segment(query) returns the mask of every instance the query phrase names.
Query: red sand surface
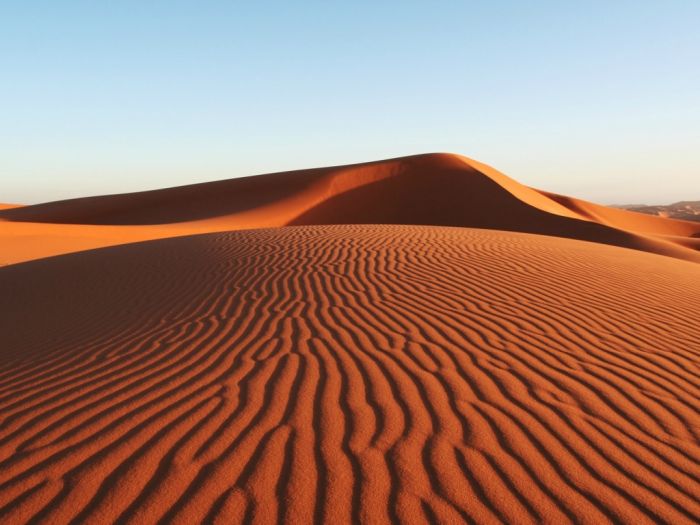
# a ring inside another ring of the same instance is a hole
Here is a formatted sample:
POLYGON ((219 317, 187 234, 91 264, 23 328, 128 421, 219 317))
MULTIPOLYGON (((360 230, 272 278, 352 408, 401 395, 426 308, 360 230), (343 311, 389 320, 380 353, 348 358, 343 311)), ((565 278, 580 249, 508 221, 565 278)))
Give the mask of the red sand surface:
POLYGON ((148 193, 90 198, 3 210, 0 224, 1 254, 7 265, 0 269, 0 523, 429 523, 696 523, 700 517, 700 265, 691 241, 699 233, 682 221, 635 221, 637 215, 529 189, 474 161, 451 155, 428 155, 362 165, 262 176, 148 193))

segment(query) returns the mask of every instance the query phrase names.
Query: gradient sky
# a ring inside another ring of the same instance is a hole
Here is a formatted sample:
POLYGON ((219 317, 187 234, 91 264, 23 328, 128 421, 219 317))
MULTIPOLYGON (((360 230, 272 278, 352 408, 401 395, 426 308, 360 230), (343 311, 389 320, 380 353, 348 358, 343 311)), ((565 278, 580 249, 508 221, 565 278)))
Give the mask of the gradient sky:
POLYGON ((659 203, 700 198, 700 4, 699 0, 410 2, 359 1, 347 2, 124 1, 117 2, 12 0, 0 4, 0 202, 28 203, 96 194, 132 191, 283 170, 363 161, 431 151, 450 151, 476 158, 529 185, 605 203, 659 203))

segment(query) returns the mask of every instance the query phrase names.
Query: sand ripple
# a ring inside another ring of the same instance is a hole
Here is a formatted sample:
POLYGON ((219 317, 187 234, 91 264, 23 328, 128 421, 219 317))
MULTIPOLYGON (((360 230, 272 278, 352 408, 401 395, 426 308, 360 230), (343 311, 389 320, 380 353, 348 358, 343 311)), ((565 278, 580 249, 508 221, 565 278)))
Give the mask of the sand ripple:
POLYGON ((140 243, 29 262, 0 269, 0 334, 0 523, 351 523, 540 523, 694 523, 700 518, 700 366, 700 265, 622 248, 543 236, 461 228, 362 225, 358 226, 310 226, 201 235, 140 243))

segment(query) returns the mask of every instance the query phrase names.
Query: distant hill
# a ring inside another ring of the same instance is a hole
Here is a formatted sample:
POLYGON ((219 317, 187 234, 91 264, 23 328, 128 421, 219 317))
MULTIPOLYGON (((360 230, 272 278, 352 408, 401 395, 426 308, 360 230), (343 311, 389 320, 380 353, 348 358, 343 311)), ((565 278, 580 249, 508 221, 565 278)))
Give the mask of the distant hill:
POLYGON ((700 201, 682 201, 667 205, 647 205, 643 204, 623 205, 614 205, 613 207, 646 214, 653 215, 681 220, 687 220, 700 222, 700 201))

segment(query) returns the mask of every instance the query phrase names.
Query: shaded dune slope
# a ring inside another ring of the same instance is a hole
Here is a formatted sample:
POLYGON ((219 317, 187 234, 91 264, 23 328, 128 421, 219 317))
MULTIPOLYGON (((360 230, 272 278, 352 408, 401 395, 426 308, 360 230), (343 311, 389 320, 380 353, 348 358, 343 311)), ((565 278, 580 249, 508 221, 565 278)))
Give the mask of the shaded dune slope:
MULTIPOLYGON (((465 157, 449 154, 429 154, 362 164, 273 174, 136 193, 61 201, 0 211, 0 218, 7 221, 57 224, 166 226, 149 234, 153 238, 189 233, 293 225, 330 224, 405 224, 474 227, 545 234, 611 244, 700 262, 694 237, 700 236, 700 224, 645 216, 534 190, 518 183, 490 167, 465 157)), ((144 239, 134 231, 134 240, 144 239)))
POLYGON ((0 334, 0 523, 186 523, 286 522, 523 523, 695 523, 700 516, 700 460, 698 404, 700 393, 700 265, 608 246, 536 235, 463 228, 355 225, 264 229, 158 240, 44 259, 0 269, 0 334))
MULTIPOLYGON (((568 209, 504 176, 499 181, 472 166, 468 158, 450 154, 427 154, 346 166, 329 167, 253 176, 136 193, 100 196, 52 202, 1 211, 1 218, 14 221, 103 225, 151 225, 227 218, 233 224, 238 220, 244 220, 250 215, 259 221, 275 221, 269 226, 282 226, 320 205, 349 191, 387 180, 405 188, 402 193, 384 204, 390 208, 386 218, 396 224, 405 221, 407 212, 411 220, 419 222, 459 222, 480 210, 457 209, 447 210, 441 203, 454 204, 456 191, 464 204, 478 204, 478 198, 490 199, 492 193, 513 192, 521 199, 534 205, 547 206, 558 213, 574 216, 568 209), (402 199, 408 199, 405 209, 397 206, 402 199), (396 215, 397 209, 402 209, 404 215, 396 215)), ((339 221, 338 215, 349 216, 347 221, 370 214, 382 213, 375 205, 358 202, 353 207, 336 211, 336 216, 326 216, 323 220, 339 221)))

